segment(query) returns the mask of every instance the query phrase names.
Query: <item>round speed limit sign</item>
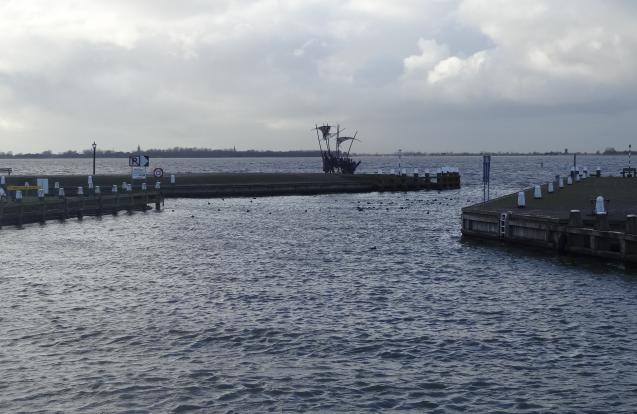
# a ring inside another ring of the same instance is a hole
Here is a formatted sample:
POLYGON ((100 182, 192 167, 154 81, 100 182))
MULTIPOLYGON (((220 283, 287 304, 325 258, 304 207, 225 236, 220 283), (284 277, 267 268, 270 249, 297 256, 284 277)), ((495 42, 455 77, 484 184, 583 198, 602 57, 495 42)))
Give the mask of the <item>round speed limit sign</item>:
POLYGON ((163 176, 163 172, 164 173, 162 168, 155 168, 153 171, 153 175, 157 178, 161 178, 163 176))

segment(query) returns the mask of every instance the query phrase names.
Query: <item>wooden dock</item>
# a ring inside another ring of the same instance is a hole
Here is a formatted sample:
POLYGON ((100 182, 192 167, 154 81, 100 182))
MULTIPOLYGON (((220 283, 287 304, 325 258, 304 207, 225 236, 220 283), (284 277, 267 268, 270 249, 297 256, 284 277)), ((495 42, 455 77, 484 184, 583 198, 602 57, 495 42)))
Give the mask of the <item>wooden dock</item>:
MULTIPOLYGON (((220 197, 254 197, 265 196, 368 192, 383 191, 404 191, 443 190, 460 188, 460 173, 451 173, 425 174, 420 176, 408 175, 368 174, 343 175, 310 173, 234 173, 176 174, 174 184, 171 180, 171 174, 167 174, 160 178, 148 177, 145 182, 149 190, 154 189, 159 182, 159 190, 165 198, 178 197, 209 198, 220 197)), ((67 195, 75 194, 77 188, 83 186, 86 191, 87 176, 72 175, 64 176, 14 176, 6 177, 6 185, 22 185, 27 182, 34 184, 37 178, 47 178, 52 192, 55 182, 65 189, 67 195)), ((138 190, 143 181, 138 180, 132 181, 130 176, 122 175, 96 175, 93 180, 95 186, 101 186, 103 195, 108 193, 113 185, 120 186, 125 182, 132 184, 134 190, 138 190)))
POLYGON ((15 176, 5 177, 5 184, 1 187, 7 191, 7 196, 0 200, 0 225, 17 225, 93 215, 115 214, 119 211, 148 210, 153 203, 158 210, 165 198, 261 197, 270 196, 397 191, 443 190, 460 188, 460 175, 456 171, 423 176, 411 175, 368 174, 344 175, 274 173, 229 173, 169 175, 159 178, 149 177, 145 180, 131 180, 131 176, 119 175, 98 175, 92 178, 92 185, 88 186, 88 176, 15 176), (38 197, 35 184, 38 179, 48 179, 49 193, 38 197), (25 189, 22 201, 15 200, 18 187, 25 189))
POLYGON ((162 192, 166 198, 179 197, 211 198, 220 197, 250 197, 344 193, 352 193, 396 191, 446 190, 460 187, 460 175, 456 173, 442 174, 431 176, 361 174, 353 175, 297 174, 252 173, 254 174, 216 174, 178 176, 174 185, 168 179, 161 183, 162 192))
POLYGON ((530 188, 523 191, 526 203, 523 208, 518 207, 518 192, 497 199, 467 207, 462 209, 462 236, 496 240, 524 245, 541 247, 563 253, 570 253, 637 263, 637 178, 607 177, 587 177, 560 188, 557 181, 553 182, 554 193, 548 192, 548 183, 541 186, 541 198, 534 198, 535 188, 530 188), (597 213, 595 208, 597 196, 602 196, 605 200, 603 213, 597 213))
POLYGON ((72 218, 81 219, 85 216, 100 216, 108 214, 116 215, 121 211, 145 211, 151 209, 152 203, 158 211, 161 207, 162 199, 160 193, 155 191, 145 191, 118 193, 105 195, 99 194, 89 194, 85 196, 57 197, 46 197, 42 198, 32 197, 25 197, 21 202, 9 199, 0 201, 0 227, 10 225, 19 226, 30 223, 43 223, 49 220, 64 220, 72 218))

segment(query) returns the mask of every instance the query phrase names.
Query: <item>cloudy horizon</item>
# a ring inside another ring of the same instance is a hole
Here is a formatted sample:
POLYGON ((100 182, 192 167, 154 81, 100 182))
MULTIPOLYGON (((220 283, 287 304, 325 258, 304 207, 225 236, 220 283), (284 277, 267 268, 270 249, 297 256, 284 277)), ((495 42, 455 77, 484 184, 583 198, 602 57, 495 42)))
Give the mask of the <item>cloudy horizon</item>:
POLYGON ((316 141, 311 129, 315 123, 338 123, 361 136, 356 152, 423 151, 593 151, 611 147, 621 149, 631 144, 636 116, 637 31, 632 28, 637 13, 637 3, 624 0, 507 1, 503 0, 404 0, 389 3, 378 0, 348 0, 150 1, 58 1, 53 5, 32 0, 0 1, 0 44, 4 52, 0 62, 0 151, 26 152, 88 148, 94 140, 102 149, 193 147, 277 150, 314 149, 316 141))

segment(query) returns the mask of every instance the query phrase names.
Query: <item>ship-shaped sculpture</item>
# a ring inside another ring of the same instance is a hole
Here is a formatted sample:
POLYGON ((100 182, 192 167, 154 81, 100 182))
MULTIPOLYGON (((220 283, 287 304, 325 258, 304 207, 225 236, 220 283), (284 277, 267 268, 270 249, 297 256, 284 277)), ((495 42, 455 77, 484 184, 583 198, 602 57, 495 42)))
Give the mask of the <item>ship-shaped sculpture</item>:
POLYGON ((344 130, 337 124, 336 132, 332 133, 333 126, 325 124, 321 126, 316 125, 314 129, 316 131, 323 164, 323 171, 328 174, 354 174, 361 161, 357 162, 350 158, 350 153, 353 142, 358 141, 357 137, 357 130, 353 136, 340 136, 344 130), (347 151, 341 148, 346 142, 350 142, 347 151))

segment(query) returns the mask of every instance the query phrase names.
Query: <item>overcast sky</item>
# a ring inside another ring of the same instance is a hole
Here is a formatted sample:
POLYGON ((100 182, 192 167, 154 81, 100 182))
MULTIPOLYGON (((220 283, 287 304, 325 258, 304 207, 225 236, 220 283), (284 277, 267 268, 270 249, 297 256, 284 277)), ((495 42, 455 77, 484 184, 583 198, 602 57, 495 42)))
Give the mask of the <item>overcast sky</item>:
POLYGON ((244 0, 148 0, 0 1, 0 151, 27 151, 85 149, 95 140, 101 149, 188 146, 247 149, 312 149, 317 141, 310 129, 315 123, 340 123, 363 140, 355 149, 362 152, 427 151, 498 151, 593 150, 613 146, 621 149, 633 141, 637 114, 637 0, 244 0))

